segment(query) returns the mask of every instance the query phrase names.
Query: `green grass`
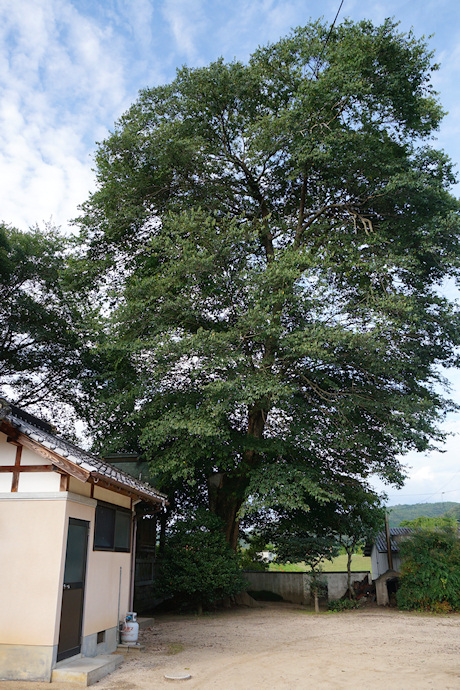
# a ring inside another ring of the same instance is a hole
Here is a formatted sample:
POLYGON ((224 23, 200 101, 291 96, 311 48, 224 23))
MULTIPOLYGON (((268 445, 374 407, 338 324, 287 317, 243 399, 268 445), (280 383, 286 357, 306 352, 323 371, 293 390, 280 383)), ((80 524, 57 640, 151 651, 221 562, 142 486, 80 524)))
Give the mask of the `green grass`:
MULTIPOLYGON (((346 572, 347 568, 347 558, 346 554, 342 554, 330 561, 324 560, 321 565, 323 571, 328 572, 346 572)), ((310 570, 304 563, 288 564, 283 565, 279 564, 271 563, 269 567, 269 571, 288 572, 304 572, 310 570)), ((371 558, 356 553, 352 558, 352 564, 351 569, 353 572, 362 571, 371 571, 371 558)))

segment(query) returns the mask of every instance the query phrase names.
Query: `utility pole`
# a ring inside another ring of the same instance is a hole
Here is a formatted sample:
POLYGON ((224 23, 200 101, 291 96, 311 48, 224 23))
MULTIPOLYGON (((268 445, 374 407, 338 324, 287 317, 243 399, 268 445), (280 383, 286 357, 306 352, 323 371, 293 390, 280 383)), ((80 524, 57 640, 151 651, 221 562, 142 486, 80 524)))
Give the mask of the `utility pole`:
POLYGON ((389 570, 393 570, 393 564, 391 548, 390 530, 389 525, 389 517, 387 511, 385 514, 385 527, 386 539, 388 559, 388 566, 389 570))

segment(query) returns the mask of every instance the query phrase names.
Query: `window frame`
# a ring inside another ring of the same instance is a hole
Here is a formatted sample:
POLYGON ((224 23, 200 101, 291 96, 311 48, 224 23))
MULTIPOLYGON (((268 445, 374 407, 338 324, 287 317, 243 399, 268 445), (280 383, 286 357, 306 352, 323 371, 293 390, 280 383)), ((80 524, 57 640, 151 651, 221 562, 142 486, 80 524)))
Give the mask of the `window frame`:
POLYGON ((126 508, 113 504, 97 500, 95 515, 93 542, 93 551, 131 553, 132 541, 132 511, 126 508), (109 540, 110 544, 105 546, 97 543, 100 539, 100 534, 98 534, 98 511, 99 507, 105 510, 110 510, 113 514, 113 523, 109 540), (117 527, 117 515, 125 516, 129 518, 128 546, 120 546, 120 543, 116 541, 117 527))

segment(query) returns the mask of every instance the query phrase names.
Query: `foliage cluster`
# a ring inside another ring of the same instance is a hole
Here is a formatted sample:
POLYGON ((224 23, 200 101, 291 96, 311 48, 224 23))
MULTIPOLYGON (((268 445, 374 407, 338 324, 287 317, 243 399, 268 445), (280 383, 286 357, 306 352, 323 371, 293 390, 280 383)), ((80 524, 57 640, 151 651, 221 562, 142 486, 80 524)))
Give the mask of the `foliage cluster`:
POLYGON ((226 597, 232 596, 242 591, 246 584, 241 572, 238 558, 224 538, 221 519, 203 510, 198 510, 194 515, 177 519, 171 526, 165 545, 158 559, 158 573, 155 583, 155 591, 158 596, 171 597, 175 606, 182 608, 199 608, 209 606, 226 597))
POLYGON ((402 527, 409 527, 419 531, 431 531, 439 529, 443 530, 443 529, 451 527, 453 529, 457 529, 457 522, 455 518, 450 517, 446 514, 438 517, 428 517, 424 516, 418 517, 412 520, 403 520, 400 525, 402 527))
POLYGON ((66 281, 70 245, 55 228, 48 227, 43 231, 36 228, 23 233, 0 222, 0 393, 19 406, 32 407, 36 411, 47 410, 52 416, 53 423, 66 421, 62 418, 63 407, 85 416, 88 408, 88 397, 80 384, 89 374, 89 347, 88 328, 84 326, 79 296, 66 281))
POLYGON ((304 570, 311 570, 314 574, 322 568, 328 569, 328 563, 336 558, 341 551, 345 551, 348 580, 347 590, 350 598, 354 596, 351 584, 352 556, 365 541, 372 539, 383 525, 384 519, 384 509, 379 498, 371 491, 364 490, 359 482, 350 481, 347 487, 343 488, 340 500, 320 502, 310 500, 309 511, 278 511, 277 518, 265 526, 265 537, 275 544, 276 564, 304 562, 304 570))
POLYGON ((250 535, 246 535, 246 543, 245 548, 240 548, 240 562, 243 570, 260 571, 260 572, 269 570, 269 564, 260 553, 267 550, 267 546, 263 535, 255 533, 250 535))
POLYGON ((350 599, 349 598, 345 599, 331 600, 328 603, 328 610, 331 611, 338 612, 356 609, 360 608, 362 605, 359 600, 354 599, 350 599))
POLYGON ((454 504, 449 508, 445 514, 446 517, 452 519, 457 520, 455 521, 460 522, 460 504, 456 503, 457 504, 454 504))
POLYGON ((460 541, 457 529, 447 520, 443 526, 436 526, 429 529, 415 528, 414 534, 409 538, 401 542, 400 549, 402 556, 402 564, 400 584, 397 594, 397 603, 399 608, 409 610, 413 609, 439 612, 456 611, 460 610, 460 541))
POLYGON ((328 596, 328 586, 327 581, 322 574, 322 572, 319 568, 318 570, 312 570, 309 583, 310 594, 315 598, 326 597, 328 596))

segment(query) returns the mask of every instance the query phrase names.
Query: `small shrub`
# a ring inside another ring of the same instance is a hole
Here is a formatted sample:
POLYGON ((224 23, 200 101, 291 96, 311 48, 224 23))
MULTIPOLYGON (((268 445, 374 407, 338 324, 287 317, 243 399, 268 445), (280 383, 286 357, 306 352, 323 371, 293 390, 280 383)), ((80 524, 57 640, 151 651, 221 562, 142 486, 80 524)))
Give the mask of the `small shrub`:
POLYGON ((350 599, 340 599, 336 600, 330 600, 328 603, 328 610, 330 611, 339 612, 348 610, 357 609, 361 607, 361 602, 356 600, 350 599))

